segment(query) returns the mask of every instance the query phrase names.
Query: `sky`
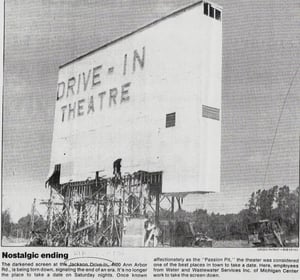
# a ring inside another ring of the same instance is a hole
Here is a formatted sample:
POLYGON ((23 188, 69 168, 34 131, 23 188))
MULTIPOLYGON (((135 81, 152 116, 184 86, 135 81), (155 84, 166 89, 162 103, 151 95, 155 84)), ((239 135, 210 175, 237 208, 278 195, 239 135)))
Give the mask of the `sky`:
MULTIPOLYGON (((299 170, 300 94, 300 70, 292 81, 300 62, 300 2, 296 0, 266 0, 262 1, 228 0, 214 1, 223 7, 223 52, 221 188, 220 193, 201 195, 189 195, 184 199, 183 208, 189 210, 203 208, 216 213, 236 213, 244 208, 252 192, 260 188, 287 185, 293 189, 298 186, 299 170), (283 107, 282 115, 278 125, 277 123, 283 107), (272 153, 270 153, 273 139, 272 153)), ((108 1, 6 0, 5 5, 4 85, 3 102, 2 209, 9 209, 14 221, 29 213, 33 198, 48 198, 48 192, 44 185, 49 171, 58 67, 71 60, 110 41, 164 16, 179 8, 195 2, 191 0, 160 1, 156 0, 138 0, 108 1)))

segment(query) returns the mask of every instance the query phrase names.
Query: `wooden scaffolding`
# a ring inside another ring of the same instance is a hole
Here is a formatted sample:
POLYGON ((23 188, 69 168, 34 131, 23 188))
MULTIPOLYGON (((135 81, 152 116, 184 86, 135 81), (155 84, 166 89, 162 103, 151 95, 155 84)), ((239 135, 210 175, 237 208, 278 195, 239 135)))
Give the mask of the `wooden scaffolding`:
MULTIPOLYGON (((50 188, 50 196, 48 200, 40 202, 47 207, 46 229, 42 238, 42 245, 49 246, 122 246, 123 236, 128 220, 135 218, 142 218, 150 211, 154 214, 156 223, 159 223, 159 218, 160 202, 162 198, 161 188, 162 184, 162 172, 150 172, 140 171, 122 176, 117 172, 113 178, 106 178, 100 177, 97 171, 95 175, 95 179, 77 182, 71 182, 63 184, 59 184, 60 170, 59 165, 46 183, 46 187, 50 188)), ((36 234, 39 231, 34 228, 34 218, 32 220, 32 233, 36 234)), ((35 209, 34 203, 32 213, 32 217, 35 217, 35 209)))

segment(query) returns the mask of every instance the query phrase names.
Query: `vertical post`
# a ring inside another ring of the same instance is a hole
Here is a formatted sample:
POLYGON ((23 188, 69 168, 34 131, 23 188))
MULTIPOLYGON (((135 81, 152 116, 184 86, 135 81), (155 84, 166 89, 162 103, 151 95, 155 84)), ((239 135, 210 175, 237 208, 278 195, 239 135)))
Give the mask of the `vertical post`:
POLYGON ((106 228, 107 226, 107 216, 108 202, 109 204, 106 193, 103 198, 103 227, 106 228))
MULTIPOLYGON (((99 200, 99 192, 98 194, 97 192, 96 199, 96 232, 95 236, 96 236, 99 230, 99 213, 100 209, 99 200)), ((97 170, 96 175, 95 183, 96 185, 96 191, 98 192, 98 179, 99 173, 97 170)))
POLYGON ((35 216, 34 218, 35 213, 36 203, 36 199, 35 197, 32 205, 31 214, 31 232, 33 232, 34 228, 35 216))
POLYGON ((139 187, 139 195, 138 208, 137 210, 139 211, 137 211, 139 215, 142 215, 143 213, 143 209, 142 205, 143 201, 142 202, 143 194, 142 189, 143 185, 142 178, 142 174, 140 174, 138 185, 139 187))
POLYGON ((155 216, 155 224, 158 225, 159 223, 159 218, 160 202, 160 196, 159 191, 156 191, 155 194, 156 201, 155 216))
POLYGON ((174 196, 172 196, 171 201, 171 219, 174 219, 174 196))
POLYGON ((63 236, 65 246, 68 246, 69 232, 69 213, 70 207, 69 203, 70 203, 71 192, 70 190, 71 186, 69 185, 68 184, 68 188, 65 196, 64 196, 62 212, 63 212, 63 216, 65 229, 65 233, 64 238, 63 236))
POLYGON ((111 246, 114 246, 114 234, 115 234, 114 230, 116 230, 115 227, 115 193, 116 181, 115 183, 116 179, 116 177, 115 175, 115 179, 112 183, 113 191, 112 203, 111 224, 111 237, 110 235, 111 246))
POLYGON ((53 190, 51 186, 50 188, 50 196, 48 202, 47 225, 46 242, 47 246, 51 246, 52 244, 51 236, 52 232, 53 216, 53 212, 52 214, 53 208, 53 200, 52 202, 53 190))
POLYGON ((178 209, 181 210, 181 206, 180 197, 176 197, 176 198, 178 205, 178 209))
MULTIPOLYGON (((87 212, 86 205, 86 201, 84 195, 83 196, 82 206, 81 210, 82 208, 81 216, 82 214, 81 219, 81 226, 85 226, 86 225, 87 215, 86 210, 87 212)), ((85 231, 82 231, 82 240, 81 240, 83 243, 86 242, 86 238, 85 231)))
POLYGON ((120 242, 119 246, 123 247, 122 246, 123 236, 124 232, 124 228, 125 222, 124 223, 125 216, 125 212, 124 214, 125 210, 125 185, 126 184, 122 183, 122 198, 121 213, 121 217, 120 234, 120 242))
MULTIPOLYGON (((155 201, 156 199, 155 208, 155 221, 154 221, 156 229, 158 228, 159 228, 159 223, 160 201, 160 194, 158 190, 155 193, 155 201)), ((157 237, 156 230, 154 232, 152 229, 152 231, 154 235, 153 234, 154 241, 153 246, 156 247, 157 245, 157 240, 158 242, 157 237)))
POLYGON ((169 232, 170 236, 170 246, 174 246, 175 242, 175 198, 173 195, 171 198, 171 213, 170 228, 169 232))
POLYGON ((76 227, 78 228, 80 225, 80 221, 81 209, 81 205, 80 200, 78 203, 76 217, 76 227))
POLYGON ((72 197, 71 195, 68 202, 68 238, 67 242, 69 247, 71 245, 73 241, 73 236, 74 220, 74 203, 73 199, 74 195, 74 189, 72 197))

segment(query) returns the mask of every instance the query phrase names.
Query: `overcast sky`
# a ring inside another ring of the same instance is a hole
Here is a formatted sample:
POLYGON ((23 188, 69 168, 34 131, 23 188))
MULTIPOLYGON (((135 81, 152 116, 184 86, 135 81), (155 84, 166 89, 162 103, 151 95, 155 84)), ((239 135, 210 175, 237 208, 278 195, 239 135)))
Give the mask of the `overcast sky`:
MULTIPOLYGON (((288 185, 293 189, 298 186, 298 173, 300 114, 300 70, 291 86, 291 80, 300 64, 300 2, 296 0, 269 0, 259 1, 225 0, 215 2, 223 6, 223 55, 222 110, 222 147, 221 192, 216 194, 202 195, 189 195, 182 206, 187 209, 205 208, 211 211, 223 213, 234 213, 242 209, 253 191, 265 187, 288 185), (263 184, 270 150, 280 112, 290 85, 291 87, 278 129, 271 156, 265 184, 263 184)), ((177 1, 139 0, 108 1, 7 0, 5 10, 5 40, 3 138, 3 182, 2 193, 4 209, 9 208, 15 221, 30 212, 30 206, 33 198, 47 198, 48 194, 44 187, 49 170, 58 66, 68 61, 122 35, 132 31, 181 7, 196 1, 177 1)))

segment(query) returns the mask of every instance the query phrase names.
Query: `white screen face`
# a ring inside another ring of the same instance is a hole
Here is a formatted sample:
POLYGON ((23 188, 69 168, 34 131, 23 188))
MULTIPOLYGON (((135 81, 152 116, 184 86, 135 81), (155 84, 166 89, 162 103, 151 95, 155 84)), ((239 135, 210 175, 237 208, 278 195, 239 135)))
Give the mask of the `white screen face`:
POLYGON ((66 65, 59 70, 58 84, 50 172, 52 173, 55 164, 61 164, 61 183, 83 180, 95 177, 95 172, 99 171, 100 176, 112 177, 113 161, 122 158, 122 173, 131 173, 140 170, 152 172, 163 171, 163 192, 197 192, 219 191, 220 186, 221 96, 222 30, 221 22, 203 15, 203 6, 199 5, 180 13, 174 15, 66 65))

